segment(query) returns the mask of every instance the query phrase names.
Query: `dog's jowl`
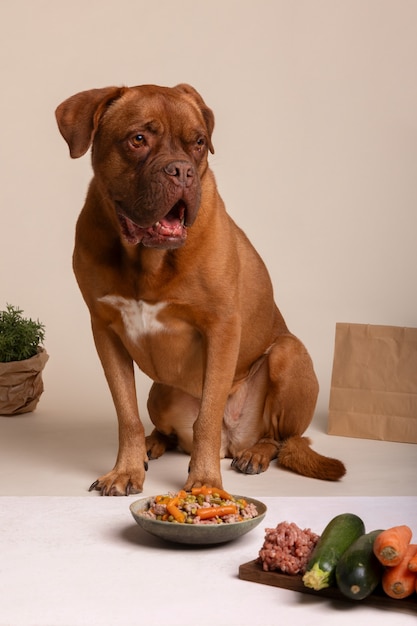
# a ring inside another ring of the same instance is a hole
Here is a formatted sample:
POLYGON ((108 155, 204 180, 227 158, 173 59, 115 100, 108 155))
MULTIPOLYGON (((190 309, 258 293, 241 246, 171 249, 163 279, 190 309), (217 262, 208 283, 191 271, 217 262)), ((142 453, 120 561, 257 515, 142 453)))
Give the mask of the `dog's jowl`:
POLYGON ((184 487, 207 485, 221 487, 220 458, 230 456, 234 469, 249 474, 264 472, 273 458, 280 465, 306 476, 337 481, 346 472, 342 462, 315 453, 303 435, 312 420, 318 393, 318 383, 306 348, 289 330, 274 301, 269 275, 259 255, 226 211, 208 163, 208 153, 212 151, 213 114, 193 87, 184 84, 171 88, 150 85, 134 87, 111 87, 80 92, 63 102, 56 110, 57 123, 74 159, 91 149, 94 176, 77 223, 73 265, 79 286, 90 312, 95 343, 113 399, 119 423, 119 450, 114 468, 91 485, 106 496, 141 492, 148 462, 175 445, 191 455, 189 472, 184 487), (147 438, 139 416, 133 369, 133 362, 153 381, 147 405, 155 429, 147 438))

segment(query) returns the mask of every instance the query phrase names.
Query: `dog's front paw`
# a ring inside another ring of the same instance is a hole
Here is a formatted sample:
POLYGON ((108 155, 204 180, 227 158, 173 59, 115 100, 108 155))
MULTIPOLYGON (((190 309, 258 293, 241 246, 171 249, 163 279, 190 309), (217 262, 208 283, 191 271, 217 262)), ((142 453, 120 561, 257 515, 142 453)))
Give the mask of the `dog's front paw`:
POLYGON ((220 473, 207 472, 200 474, 196 472, 193 472, 190 470, 188 478, 184 486, 184 490, 189 491, 194 488, 199 488, 205 486, 212 487, 216 487, 220 489, 223 489, 222 479, 220 473))
POLYGON ((143 471, 138 470, 127 472, 120 472, 115 469, 99 478, 90 486, 89 491, 95 490, 100 492, 100 495, 107 496, 128 496, 128 495, 141 493, 143 489, 143 484, 147 467, 143 467, 143 471))
POLYGON ((183 488, 186 491, 190 491, 193 489, 197 489, 203 487, 210 487, 217 488, 223 490, 222 481, 217 481, 210 479, 206 480, 187 480, 183 488))

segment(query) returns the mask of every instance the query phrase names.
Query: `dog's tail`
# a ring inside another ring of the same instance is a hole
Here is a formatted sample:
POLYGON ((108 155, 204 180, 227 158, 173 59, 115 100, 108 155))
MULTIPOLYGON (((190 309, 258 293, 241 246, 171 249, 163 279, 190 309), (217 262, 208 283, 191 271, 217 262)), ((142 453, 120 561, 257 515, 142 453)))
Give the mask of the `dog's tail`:
POLYGON ((346 469, 343 463, 339 460, 324 456, 314 451, 310 446, 310 440, 306 437, 296 436, 292 436, 282 442, 278 454, 278 464, 284 467, 302 475, 323 480, 336 481, 343 477, 346 473, 346 469))

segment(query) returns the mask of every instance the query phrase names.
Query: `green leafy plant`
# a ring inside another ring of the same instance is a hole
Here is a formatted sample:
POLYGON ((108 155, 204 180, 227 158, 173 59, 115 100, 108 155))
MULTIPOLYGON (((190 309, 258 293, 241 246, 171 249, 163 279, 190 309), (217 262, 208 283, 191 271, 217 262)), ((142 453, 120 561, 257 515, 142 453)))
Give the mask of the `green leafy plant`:
POLYGON ((44 340, 45 328, 43 324, 37 321, 22 316, 23 311, 17 307, 7 304, 5 311, 0 311, 0 362, 4 362, 19 361, 27 359, 37 354, 39 348, 44 340))

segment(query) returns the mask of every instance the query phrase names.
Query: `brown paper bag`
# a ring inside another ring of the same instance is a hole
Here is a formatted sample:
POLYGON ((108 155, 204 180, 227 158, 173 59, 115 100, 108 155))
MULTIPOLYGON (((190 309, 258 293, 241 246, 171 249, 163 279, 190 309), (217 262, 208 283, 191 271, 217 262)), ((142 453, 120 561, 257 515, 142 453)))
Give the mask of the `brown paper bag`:
POLYGON ((39 349, 37 354, 29 359, 4 363, 0 363, 0 415, 4 415, 11 416, 34 411, 44 390, 42 372, 49 357, 45 349, 39 349))
POLYGON ((417 328, 343 323, 336 323, 336 329, 333 368, 329 404, 328 434, 400 442, 417 443, 417 328))

